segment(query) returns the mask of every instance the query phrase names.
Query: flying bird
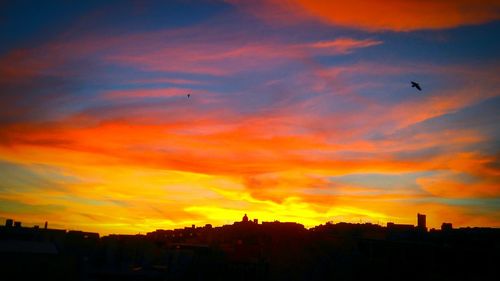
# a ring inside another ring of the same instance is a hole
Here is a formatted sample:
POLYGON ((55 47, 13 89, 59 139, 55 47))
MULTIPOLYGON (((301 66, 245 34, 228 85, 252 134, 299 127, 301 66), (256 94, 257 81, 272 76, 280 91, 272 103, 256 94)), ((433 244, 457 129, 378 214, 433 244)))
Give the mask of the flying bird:
POLYGON ((411 81, 411 87, 416 87, 420 92, 422 90, 420 86, 417 82, 411 81))

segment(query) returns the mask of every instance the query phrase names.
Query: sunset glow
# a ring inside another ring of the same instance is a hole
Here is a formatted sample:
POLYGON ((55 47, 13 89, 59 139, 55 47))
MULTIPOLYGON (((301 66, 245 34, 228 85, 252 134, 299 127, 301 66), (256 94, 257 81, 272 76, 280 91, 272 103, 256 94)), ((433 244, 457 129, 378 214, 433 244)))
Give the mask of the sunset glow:
POLYGON ((416 213, 426 213, 429 227, 439 227, 442 222, 452 222, 454 226, 500 226, 500 35, 500 6, 497 1, 386 1, 271 1, 204 1, 116 2, 84 1, 75 5, 68 3, 0 4, 0 217, 22 221, 24 225, 41 225, 48 220, 50 227, 110 233, 143 233, 154 230, 206 224, 220 225, 240 220, 244 213, 261 221, 295 221, 310 227, 330 221, 415 224, 416 213), (422 92, 410 87, 410 81, 420 81, 422 92))

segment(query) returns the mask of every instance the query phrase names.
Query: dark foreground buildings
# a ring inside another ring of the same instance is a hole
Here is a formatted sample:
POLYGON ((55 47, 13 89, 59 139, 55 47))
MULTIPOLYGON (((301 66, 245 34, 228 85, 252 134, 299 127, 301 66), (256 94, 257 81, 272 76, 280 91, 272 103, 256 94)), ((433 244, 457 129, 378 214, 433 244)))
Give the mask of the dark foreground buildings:
POLYGON ((0 280, 238 280, 499 280, 500 272, 500 229, 486 228, 464 228, 454 229, 451 223, 443 223, 441 230, 427 230, 425 215, 418 214, 417 226, 388 223, 386 227, 372 224, 328 223, 308 230, 298 223, 266 222, 259 224, 257 220, 249 220, 246 214, 242 221, 220 227, 205 226, 199 227, 194 226, 173 230, 159 230, 143 235, 112 235, 101 237, 95 233, 49 229, 46 223, 44 228, 22 228, 21 223, 7 220, 5 226, 0 226, 0 280))

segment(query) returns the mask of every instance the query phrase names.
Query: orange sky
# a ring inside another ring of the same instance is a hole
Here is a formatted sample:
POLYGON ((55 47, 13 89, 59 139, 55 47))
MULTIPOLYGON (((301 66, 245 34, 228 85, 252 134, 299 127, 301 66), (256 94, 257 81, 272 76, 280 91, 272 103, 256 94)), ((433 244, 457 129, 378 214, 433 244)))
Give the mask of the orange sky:
POLYGON ((439 227, 443 221, 459 226, 500 226, 499 113, 499 41, 490 32, 499 26, 499 5, 494 1, 359 1, 352 5, 341 1, 237 1, 127 5, 116 9, 111 5, 86 4, 77 9, 66 6, 31 7, 37 15, 26 22, 19 22, 33 11, 12 4, 5 26, 17 32, 0 39, 7 43, 0 50, 0 217, 21 220, 26 226, 49 221, 50 227, 112 233, 135 233, 210 223, 216 226, 240 220, 244 213, 263 221, 296 221, 309 227, 330 221, 416 223, 416 212, 426 213, 429 227, 439 227), (422 93, 409 86, 412 79, 422 83, 422 93))

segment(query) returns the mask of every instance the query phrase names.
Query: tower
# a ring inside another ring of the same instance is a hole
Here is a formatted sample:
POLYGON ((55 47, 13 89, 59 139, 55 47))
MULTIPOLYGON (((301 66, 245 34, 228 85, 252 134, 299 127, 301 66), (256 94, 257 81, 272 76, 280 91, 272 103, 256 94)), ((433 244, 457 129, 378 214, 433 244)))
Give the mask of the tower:
POLYGON ((248 218, 247 214, 245 214, 242 219, 242 222, 248 222, 249 219, 248 218))
POLYGON ((418 213, 417 216, 417 220, 418 224, 417 227, 419 230, 427 231, 426 222, 426 216, 427 215, 418 213))

